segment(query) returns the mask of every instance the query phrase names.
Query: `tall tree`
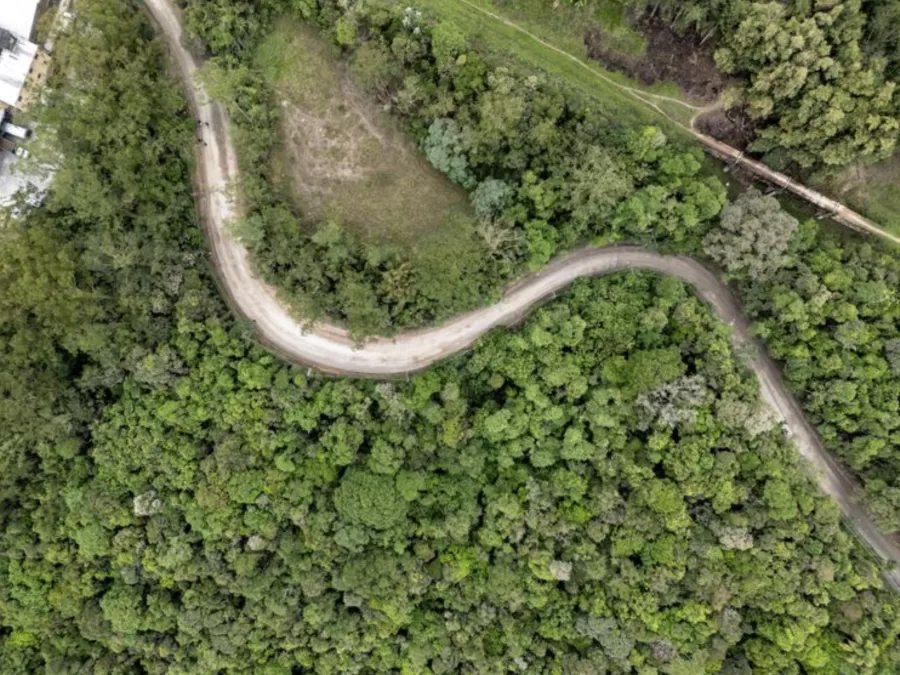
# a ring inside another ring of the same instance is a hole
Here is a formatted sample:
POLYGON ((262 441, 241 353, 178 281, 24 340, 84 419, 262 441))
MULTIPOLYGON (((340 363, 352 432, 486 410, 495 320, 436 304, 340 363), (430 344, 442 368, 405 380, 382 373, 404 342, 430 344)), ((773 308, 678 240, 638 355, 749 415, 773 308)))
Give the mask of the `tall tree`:
POLYGON ((771 275, 785 263, 785 256, 791 239, 798 226, 798 221, 782 209, 778 201, 773 196, 763 196, 757 189, 750 189, 723 209, 718 227, 707 234, 703 241, 703 251, 729 272, 741 272, 763 278, 771 275))

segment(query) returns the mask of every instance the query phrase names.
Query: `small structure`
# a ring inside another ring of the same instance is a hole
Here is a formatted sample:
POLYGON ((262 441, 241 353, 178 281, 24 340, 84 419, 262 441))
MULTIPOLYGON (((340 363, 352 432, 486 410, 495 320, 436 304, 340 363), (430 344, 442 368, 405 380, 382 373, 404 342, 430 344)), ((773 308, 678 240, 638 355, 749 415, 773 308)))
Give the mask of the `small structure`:
POLYGON ((5 29, 0 28, 0 50, 10 51, 14 51, 17 43, 17 38, 12 33, 5 29))
MULTIPOLYGON (((31 130, 12 121, 13 110, 27 107, 39 91, 46 78, 50 59, 49 53, 32 42, 38 8, 48 0, 0 0, 0 208, 13 207, 12 216, 16 218, 23 208, 36 207, 43 203, 53 173, 47 166, 36 172, 33 168, 13 170, 15 165, 29 156, 29 152, 18 144, 31 136, 31 130)), ((66 10, 70 0, 63 0, 59 10, 63 26, 70 19, 66 10)))
POLYGON ((46 72, 46 58, 37 59, 40 51, 37 45, 31 42, 37 8, 41 0, 15 0, 11 2, 5 1, 0 4, 0 107, 21 107, 29 100, 26 95, 27 86, 35 75, 35 61, 39 62, 41 74, 46 72))
POLYGON ((42 0, 4 0, 0 5, 0 27, 18 37, 25 40, 31 39, 36 17, 37 9, 42 0))
POLYGON ((24 127, 13 124, 11 120, 3 121, 0 125, 0 133, 4 136, 14 138, 20 140, 26 140, 30 134, 30 130, 24 127))
MULTIPOLYGON (((12 206, 20 193, 24 198, 24 206, 34 208, 39 207, 43 202, 48 190, 53 172, 46 167, 36 170, 32 168, 26 171, 12 169, 19 161, 28 158, 30 152, 18 144, 32 136, 32 130, 12 123, 10 109, 0 109, 0 208, 12 206)), ((22 211, 17 208, 13 210, 13 216, 17 217, 22 211)))
POLYGON ((37 52, 37 46, 33 43, 23 40, 15 40, 13 50, 3 49, 0 53, 0 104, 10 107, 19 107, 23 91, 28 81, 37 52))

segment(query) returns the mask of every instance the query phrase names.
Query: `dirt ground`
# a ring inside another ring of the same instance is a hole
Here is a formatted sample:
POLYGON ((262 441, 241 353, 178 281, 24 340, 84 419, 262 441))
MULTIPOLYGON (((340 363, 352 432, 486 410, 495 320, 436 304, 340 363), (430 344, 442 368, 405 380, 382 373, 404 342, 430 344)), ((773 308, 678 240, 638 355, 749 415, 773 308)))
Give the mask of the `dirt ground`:
POLYGON ((619 52, 611 48, 601 28, 596 24, 585 29, 584 42, 590 58, 598 61, 607 69, 622 73, 647 85, 668 81, 676 82, 688 98, 699 103, 713 103, 727 86, 727 81, 717 70, 713 56, 713 48, 710 42, 701 45, 700 36, 691 32, 683 36, 678 35, 659 19, 648 18, 639 20, 636 25, 646 36, 646 52, 641 56, 619 52))
POLYGON ((740 107, 729 110, 717 109, 701 116, 695 121, 696 129, 741 150, 745 150, 756 137, 756 124, 740 107))
POLYGON ((421 234, 465 220, 469 214, 468 196, 428 163, 411 138, 357 85, 327 43, 309 30, 292 23, 283 25, 261 48, 259 60, 280 97, 282 147, 273 169, 277 183, 290 193, 300 212, 311 222, 333 220, 366 236, 402 243, 412 242, 421 234))

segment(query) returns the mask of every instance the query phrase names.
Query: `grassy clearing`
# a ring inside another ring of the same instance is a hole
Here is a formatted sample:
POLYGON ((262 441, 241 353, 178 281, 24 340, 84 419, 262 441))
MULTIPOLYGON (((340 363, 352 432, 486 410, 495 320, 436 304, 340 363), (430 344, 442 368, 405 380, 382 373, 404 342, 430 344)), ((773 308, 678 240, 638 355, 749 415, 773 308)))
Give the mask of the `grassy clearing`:
POLYGON ((845 169, 836 177, 819 185, 818 189, 823 189, 872 220, 891 233, 900 235, 900 152, 889 159, 866 166, 851 166, 845 169))
MULTIPOLYGON (((571 37, 563 38, 554 34, 554 29, 525 18, 520 26, 548 44, 543 44, 527 34, 503 22, 504 18, 518 24, 518 19, 513 16, 514 8, 493 6, 489 0, 416 0, 415 5, 431 11, 440 19, 452 21, 480 48, 499 58, 510 57, 519 62, 545 72, 593 99, 600 110, 610 115, 627 115, 636 123, 657 124, 667 121, 668 105, 665 113, 651 109, 620 87, 628 87, 652 94, 680 98, 680 92, 675 85, 643 86, 622 75, 607 71, 587 58, 580 37, 576 46, 571 37), (495 14, 498 18, 490 16, 483 11, 495 14)), ((679 108, 677 121, 681 122, 690 118, 691 110, 674 102, 671 108, 679 108)), ((685 133, 674 124, 667 128, 677 134, 685 133)), ((527 0, 529 6, 536 5, 539 0, 527 0)), ((560 19, 558 30, 562 31, 564 19, 560 19)))
POLYGON ((501 2, 486 1, 477 3, 506 17, 570 53, 579 54, 584 52, 584 31, 592 25, 601 29, 610 46, 620 52, 637 55, 644 54, 645 40, 641 33, 632 29, 627 22, 623 5, 620 0, 605 0, 598 6, 575 7, 560 3, 555 7, 547 0, 505 0, 501 2))
POLYGON ((291 196, 299 210, 311 221, 334 221, 372 240, 411 244, 436 229, 464 227, 471 217, 466 194, 431 166, 396 121, 387 117, 352 81, 332 46, 307 27, 286 20, 259 47, 255 61, 277 93, 281 107, 281 128, 282 142, 273 167, 277 186, 291 196))
MULTIPOLYGON (((583 40, 584 29, 590 22, 600 25, 614 47, 625 53, 642 54, 645 46, 645 40, 642 34, 631 29, 625 19, 623 6, 616 0, 606 0, 597 8, 576 8, 561 4, 555 8, 546 0, 434 0, 417 0, 417 4, 432 7, 438 12, 451 12, 454 5, 472 12, 472 7, 466 7, 466 3, 496 15, 512 22, 549 44, 565 52, 598 73, 621 85, 654 94, 683 99, 679 87, 673 82, 645 85, 619 73, 606 70, 595 61, 588 58, 583 40)), ((469 20, 470 24, 483 24, 487 16, 479 12, 469 20)), ((518 36, 520 40, 532 40, 519 31, 518 36)), ((495 25, 483 27, 481 32, 495 29, 495 25)), ((536 48, 523 46, 526 53, 536 48)), ((491 46, 489 39, 485 45, 491 46)))
POLYGON ((643 35, 629 26, 626 16, 624 4, 621 0, 604 0, 596 10, 596 19, 613 48, 623 52, 638 55, 644 54, 646 43, 643 35))

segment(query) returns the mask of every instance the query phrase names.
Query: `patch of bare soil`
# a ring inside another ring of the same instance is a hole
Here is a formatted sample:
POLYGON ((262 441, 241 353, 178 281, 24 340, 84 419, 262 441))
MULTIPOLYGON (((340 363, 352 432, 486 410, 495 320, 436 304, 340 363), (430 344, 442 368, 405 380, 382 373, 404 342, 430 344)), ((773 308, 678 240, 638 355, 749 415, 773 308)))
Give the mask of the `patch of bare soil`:
POLYGON ((716 68, 711 42, 704 43, 697 33, 688 33, 683 36, 678 35, 666 24, 657 18, 643 18, 637 22, 637 26, 646 36, 646 54, 639 56, 618 52, 608 45, 601 27, 595 24, 585 29, 584 40, 590 58, 599 62, 607 69, 622 73, 647 85, 668 81, 676 82, 687 97, 697 102, 710 103, 716 101, 727 85, 727 80, 716 68))
POLYGON ((729 110, 717 109, 704 114, 697 118, 695 124, 696 130, 726 143, 741 150, 745 150, 756 137, 757 128, 755 123, 742 108, 734 108, 729 110))
POLYGON ((297 105, 286 99, 282 101, 282 130, 292 189, 306 216, 315 221, 331 219, 370 235, 406 238, 443 226, 449 218, 469 213, 467 196, 432 167, 398 126, 359 91, 347 73, 337 69, 339 73, 323 107, 297 105))
POLYGON ((291 105, 287 100, 282 101, 283 113, 282 120, 289 153, 294 167, 294 188, 314 217, 321 217, 324 204, 336 188, 350 182, 363 180, 379 170, 377 156, 391 151, 381 134, 375 132, 367 118, 367 111, 355 105, 346 105, 353 101, 346 86, 342 86, 344 103, 339 109, 320 116, 291 105))
POLYGON ((279 98, 281 140, 271 166, 271 179, 292 201, 305 223, 311 226, 330 220, 381 243, 415 244, 427 233, 452 231, 469 223, 471 213, 467 194, 431 165, 397 119, 391 118, 375 97, 358 84, 329 44, 311 31, 286 22, 260 46, 256 59, 279 98))

